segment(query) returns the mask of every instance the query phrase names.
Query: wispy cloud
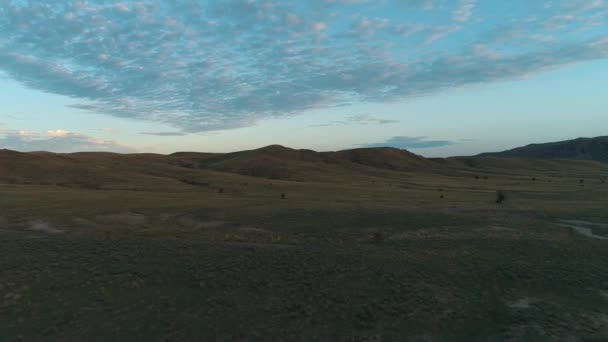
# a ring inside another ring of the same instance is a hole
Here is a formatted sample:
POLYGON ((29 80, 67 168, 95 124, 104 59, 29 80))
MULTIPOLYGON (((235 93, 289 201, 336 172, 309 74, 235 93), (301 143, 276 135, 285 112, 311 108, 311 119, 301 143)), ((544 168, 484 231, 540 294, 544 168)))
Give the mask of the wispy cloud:
POLYGON ((75 109, 167 124, 187 133, 251 126, 261 119, 287 115, 354 102, 381 102, 399 100, 466 85, 504 80, 569 64, 608 57, 608 43, 604 39, 608 21, 606 0, 554 0, 549 6, 518 0, 537 11, 534 17, 513 18, 498 12, 482 33, 476 24, 486 3, 469 0, 454 2, 423 0, 364 1, 360 0, 231 0, 221 1, 179 0, 162 2, 127 0, 118 3, 104 0, 85 1, 1 1, 0 9, 0 72, 30 88, 74 98, 75 109), (442 22, 432 22, 405 15, 414 11, 448 19, 442 22), (360 13, 375 13, 368 18, 360 13))
POLYGON ((77 133, 69 132, 65 130, 50 130, 44 133, 21 130, 0 129, 0 148, 26 152, 31 151, 47 151, 65 153, 84 151, 107 151, 124 153, 135 152, 134 149, 121 145, 113 141, 101 139, 77 133))
POLYGON ((139 134, 156 136, 165 137, 170 137, 183 136, 187 135, 187 133, 181 132, 142 132, 139 134))
POLYGON ((92 128, 91 131, 95 131, 104 133, 109 134, 113 134, 113 135, 121 133, 121 131, 120 129, 112 128, 92 128))
POLYGON ((448 146, 455 144, 454 142, 445 140, 430 140, 426 137, 417 137, 399 136, 395 136, 386 140, 385 142, 368 144, 363 146, 370 147, 392 147, 402 149, 413 149, 432 148, 448 146))
POLYGON ((310 125, 310 127, 320 127, 339 126, 352 125, 356 124, 361 125, 366 125, 379 124, 381 125, 398 123, 398 120, 384 119, 375 117, 370 114, 357 114, 348 116, 343 120, 332 121, 325 123, 310 125))
POLYGON ((472 16, 473 16, 473 12, 476 6, 477 0, 460 0, 456 8, 453 13, 453 19, 458 22, 464 22, 469 21, 472 16))

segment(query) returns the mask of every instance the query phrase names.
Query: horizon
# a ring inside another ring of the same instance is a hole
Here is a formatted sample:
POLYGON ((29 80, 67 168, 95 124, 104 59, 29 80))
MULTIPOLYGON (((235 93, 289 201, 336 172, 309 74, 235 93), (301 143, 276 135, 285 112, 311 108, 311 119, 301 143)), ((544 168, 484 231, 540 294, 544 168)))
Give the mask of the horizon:
MULTIPOLYGON (((317 150, 305 148, 295 148, 279 144, 271 144, 243 150, 235 150, 223 152, 214 152, 191 150, 183 150, 166 153, 130 151, 126 152, 104 151, 95 150, 89 151, 85 150, 69 152, 57 152, 45 150, 39 150, 21 151, 4 148, 0 148, 0 150, 27 153, 45 153, 62 154, 85 153, 104 153, 127 154, 151 154, 164 155, 168 156, 174 154, 184 153, 219 154, 227 154, 240 152, 255 151, 271 147, 278 147, 297 151, 301 150, 310 151, 318 153, 327 153, 361 149, 395 149, 415 154, 425 158, 447 158, 459 158, 478 157, 484 154, 490 154, 508 151, 510 150, 498 151, 487 151, 472 155, 453 155, 441 157, 429 157, 413 152, 406 148, 402 148, 389 146, 370 146, 358 147, 347 149, 323 150, 317 150)), ((603 138, 608 138, 608 136, 599 136, 595 137, 581 137, 560 141, 534 143, 530 143, 522 146, 515 147, 514 149, 536 145, 540 145, 573 141, 580 140, 589 140, 603 138)))
POLYGON ((17 0, 0 4, 0 56, 0 149, 59 152, 98 151, 129 153, 230 152, 255 149, 276 144, 296 149, 330 151, 383 146, 404 149, 426 157, 470 156, 485 152, 496 152, 531 144, 608 135, 605 93, 608 77, 608 1, 563 0, 530 2, 486 3, 475 0, 388 0, 377 2, 362 0, 315 0, 303 4, 295 1, 257 0, 148 2, 144 1, 59 1, 51 3, 17 0))

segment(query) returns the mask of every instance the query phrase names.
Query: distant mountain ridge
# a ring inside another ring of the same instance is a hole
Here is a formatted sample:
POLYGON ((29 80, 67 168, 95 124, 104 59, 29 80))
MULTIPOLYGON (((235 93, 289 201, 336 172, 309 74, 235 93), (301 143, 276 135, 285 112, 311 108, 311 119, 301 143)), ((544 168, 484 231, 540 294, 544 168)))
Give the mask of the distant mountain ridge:
POLYGON ((581 138, 557 142, 538 144, 532 144, 525 146, 501 152, 491 153, 484 153, 477 156, 479 157, 523 158, 528 159, 560 159, 583 160, 587 160, 603 162, 608 162, 608 136, 602 136, 593 138, 581 138))

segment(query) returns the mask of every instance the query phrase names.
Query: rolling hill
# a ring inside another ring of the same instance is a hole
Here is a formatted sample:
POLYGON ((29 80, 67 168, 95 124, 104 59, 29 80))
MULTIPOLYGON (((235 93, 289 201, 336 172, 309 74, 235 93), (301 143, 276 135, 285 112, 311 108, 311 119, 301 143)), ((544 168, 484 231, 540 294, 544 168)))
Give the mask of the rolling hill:
POLYGON ((484 153, 478 156, 491 156, 505 158, 545 159, 562 159, 585 160, 590 160, 602 162, 608 162, 608 135, 603 137, 587 138, 581 138, 557 142, 538 144, 533 144, 501 152, 491 153, 484 153))
MULTIPOLYGON (((330 182, 347 179, 353 182, 360 182, 372 177, 389 178, 403 173, 410 174, 469 176, 476 173, 485 173, 506 175, 523 172, 530 174, 548 172, 555 174, 574 172, 582 174, 593 174, 605 169, 605 164, 592 160, 553 160, 514 158, 501 158, 490 156, 428 159, 404 150, 392 148, 366 148, 329 152, 293 149, 277 145, 273 145, 257 149, 230 153, 214 153, 180 152, 169 155, 151 154, 122 154, 102 152, 85 152, 66 154, 43 152, 32 152, 26 153, 0 149, 0 183, 11 184, 54 185, 59 186, 103 190, 138 190, 161 191, 169 189, 187 190, 224 182, 240 182, 242 177, 253 177, 272 180, 330 182)), ((591 150, 594 157, 599 158, 595 148, 591 150)), ((518 154, 507 154, 514 157, 518 154)))

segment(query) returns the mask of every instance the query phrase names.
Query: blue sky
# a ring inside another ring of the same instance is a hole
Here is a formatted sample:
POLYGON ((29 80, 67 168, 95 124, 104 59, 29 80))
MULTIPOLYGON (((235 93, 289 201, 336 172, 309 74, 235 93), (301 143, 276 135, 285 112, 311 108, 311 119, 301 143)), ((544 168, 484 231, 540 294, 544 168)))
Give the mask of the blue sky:
POLYGON ((0 2, 0 149, 65 151, 92 150, 125 152, 228 151, 255 148, 270 144, 326 150, 385 145, 408 149, 427 156, 463 155, 509 148, 529 143, 608 134, 608 0, 523 0, 501 1, 477 0, 239 0, 215 1, 184 0, 164 1, 39 1, 9 0, 0 2))

